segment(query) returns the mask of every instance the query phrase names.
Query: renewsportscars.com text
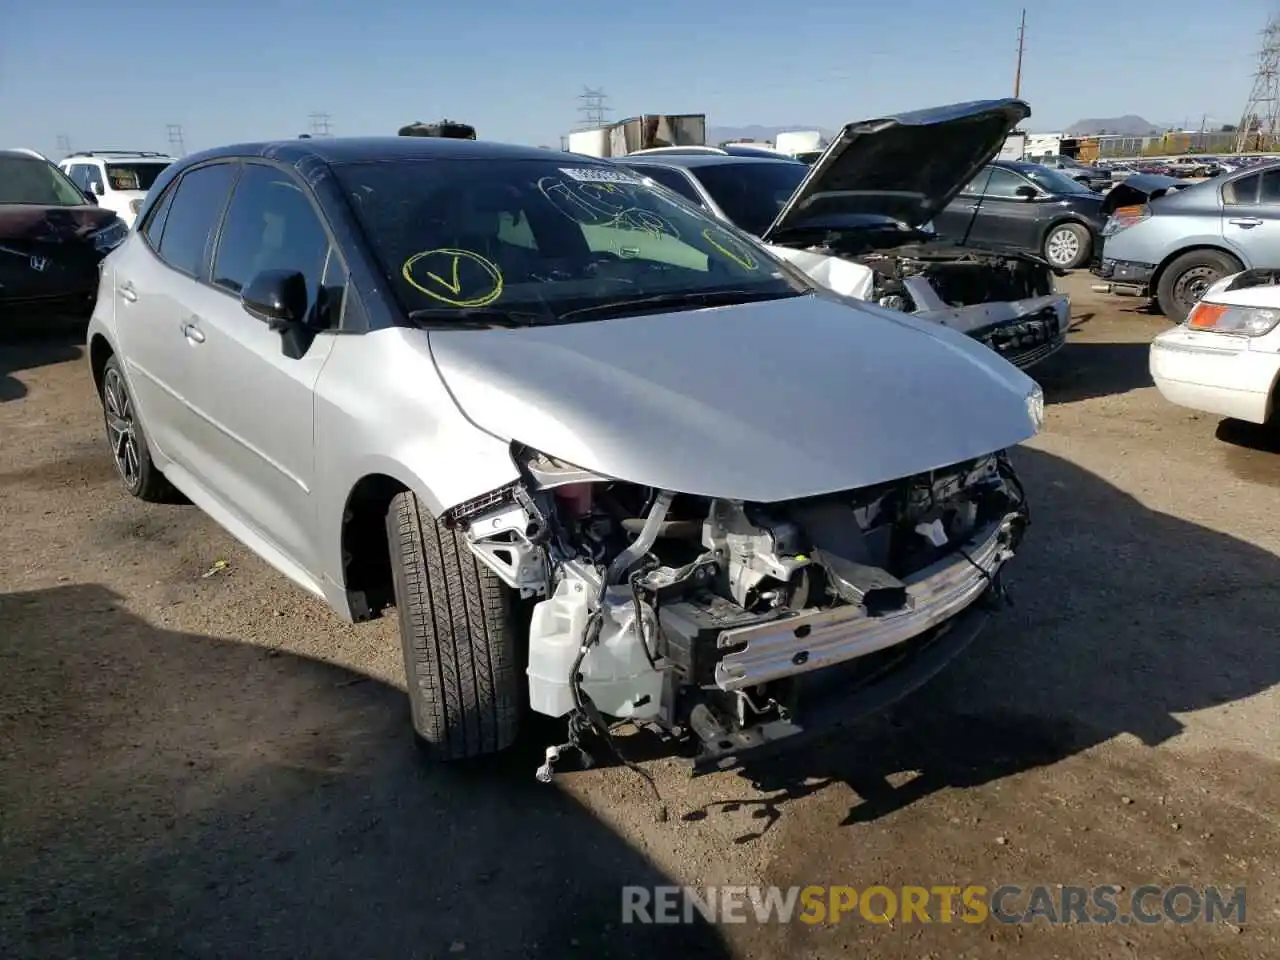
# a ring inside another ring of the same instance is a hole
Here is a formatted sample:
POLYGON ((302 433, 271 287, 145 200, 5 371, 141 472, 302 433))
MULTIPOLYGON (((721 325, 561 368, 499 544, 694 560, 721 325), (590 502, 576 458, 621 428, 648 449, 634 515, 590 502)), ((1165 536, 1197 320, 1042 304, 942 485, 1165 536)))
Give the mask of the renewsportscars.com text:
POLYGON ((973 884, 858 888, 847 886, 764 887, 760 886, 682 887, 624 887, 622 891, 622 920, 623 924, 740 923, 779 923, 831 924, 852 920, 874 923, 970 923, 1128 924, 1245 922, 1246 888, 1141 885, 1131 891, 1116 883, 1095 886, 1047 885, 1023 886, 1008 884, 993 886, 973 884))

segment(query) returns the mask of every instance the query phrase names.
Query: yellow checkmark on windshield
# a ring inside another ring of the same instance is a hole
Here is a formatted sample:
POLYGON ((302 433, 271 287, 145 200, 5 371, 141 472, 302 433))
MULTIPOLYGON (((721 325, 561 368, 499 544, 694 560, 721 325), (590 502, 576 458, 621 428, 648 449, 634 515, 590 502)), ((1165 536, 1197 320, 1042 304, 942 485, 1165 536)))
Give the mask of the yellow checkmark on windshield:
POLYGON ((456 295, 461 290, 461 283, 459 279, 459 273, 460 257, 454 255, 452 263, 452 281, 447 280, 433 272, 427 270, 427 276, 456 295))

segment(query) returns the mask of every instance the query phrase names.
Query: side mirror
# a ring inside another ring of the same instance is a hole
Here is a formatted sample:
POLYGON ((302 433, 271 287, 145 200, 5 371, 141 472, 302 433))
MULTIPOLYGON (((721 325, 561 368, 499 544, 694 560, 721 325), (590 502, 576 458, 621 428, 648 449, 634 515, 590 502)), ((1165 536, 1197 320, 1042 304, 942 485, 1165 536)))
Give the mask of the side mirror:
POLYGON ((253 277, 241 292, 241 302, 244 309, 251 315, 265 322, 271 330, 281 333, 304 326, 309 300, 305 277, 300 272, 284 270, 266 270, 253 277))
POLYGON ((97 196, 92 189, 85 188, 82 192, 85 198, 88 203, 96 206, 98 203, 97 196))
POLYGON ((103 184, 94 182, 90 186, 91 192, 96 196, 103 196, 105 193, 105 188, 103 184))
POLYGON ((1039 195, 1037 189, 1031 186, 1025 184, 1016 188, 1015 195, 1019 198, 1026 201, 1034 200, 1039 195))

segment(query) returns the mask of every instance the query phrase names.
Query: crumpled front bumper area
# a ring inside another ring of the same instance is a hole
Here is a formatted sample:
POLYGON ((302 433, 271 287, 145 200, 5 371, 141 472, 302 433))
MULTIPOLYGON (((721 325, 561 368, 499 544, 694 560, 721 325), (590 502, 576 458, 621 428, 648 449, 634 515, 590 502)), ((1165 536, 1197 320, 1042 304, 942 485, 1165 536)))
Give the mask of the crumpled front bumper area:
POLYGON ((1065 344, 1070 321, 1070 303, 1067 294, 1054 294, 1014 301, 985 303, 960 307, 944 307, 922 311, 916 315, 937 322, 977 339, 1020 368, 1026 369, 1042 361, 1060 349, 1065 344))
POLYGON ((737 691, 782 678, 796 676, 839 664, 909 641, 961 614, 995 585, 1003 565, 1012 557, 1023 522, 1022 513, 1013 510, 999 521, 986 526, 945 558, 906 579, 908 602, 903 610, 870 617, 862 607, 850 606, 806 613, 723 632, 719 637, 722 648, 741 648, 725 655, 715 667, 714 681, 722 691, 737 691))

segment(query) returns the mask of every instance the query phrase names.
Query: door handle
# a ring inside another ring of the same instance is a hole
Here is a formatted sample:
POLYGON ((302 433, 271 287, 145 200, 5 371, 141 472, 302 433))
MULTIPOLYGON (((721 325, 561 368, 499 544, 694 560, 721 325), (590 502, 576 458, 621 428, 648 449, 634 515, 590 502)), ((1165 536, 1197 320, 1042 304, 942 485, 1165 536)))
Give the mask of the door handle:
POLYGON ((1229 220, 1230 223, 1245 228, 1251 228, 1262 224, 1263 220, 1251 217, 1243 217, 1241 218, 1233 218, 1229 220))
POLYGON ((180 328, 184 336, 189 341, 197 344, 205 342, 205 336, 194 319, 192 319, 183 323, 180 328))
POLYGON ((126 281, 118 287, 118 291, 122 298, 129 302, 136 302, 138 298, 136 291, 131 281, 126 281))

